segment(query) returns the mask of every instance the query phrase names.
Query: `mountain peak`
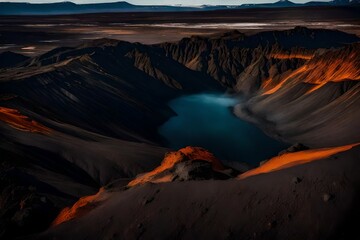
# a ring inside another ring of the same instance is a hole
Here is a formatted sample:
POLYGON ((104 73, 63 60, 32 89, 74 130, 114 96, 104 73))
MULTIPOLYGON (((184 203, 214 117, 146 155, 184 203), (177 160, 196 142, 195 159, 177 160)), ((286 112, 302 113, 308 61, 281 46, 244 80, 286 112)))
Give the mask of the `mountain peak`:
POLYGON ((290 5, 288 6, 292 5, 296 5, 296 4, 288 0, 279 0, 279 1, 272 3, 275 5, 290 5))
MULTIPOLYGON (((66 5, 71 6, 78 5, 76 3, 69 1, 64 1, 60 2, 56 2, 50 3, 48 4, 61 5, 66 5)), ((30 4, 32 3, 27 3, 30 4)))

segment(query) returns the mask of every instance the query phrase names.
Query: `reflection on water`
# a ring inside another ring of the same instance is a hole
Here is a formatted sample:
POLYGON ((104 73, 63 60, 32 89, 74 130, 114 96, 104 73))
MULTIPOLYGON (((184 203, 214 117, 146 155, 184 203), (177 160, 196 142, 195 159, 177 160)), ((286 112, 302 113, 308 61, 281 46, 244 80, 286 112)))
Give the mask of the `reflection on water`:
POLYGON ((263 160, 275 155, 280 151, 286 147, 286 145, 275 140, 266 135, 259 129, 253 125, 234 116, 231 110, 238 100, 231 97, 220 94, 199 94, 195 95, 185 96, 174 100, 169 103, 170 107, 178 114, 160 127, 159 132, 168 142, 170 147, 176 149, 190 145, 203 147, 208 149, 213 152, 216 156, 224 160, 246 162, 252 164, 256 164, 263 160))

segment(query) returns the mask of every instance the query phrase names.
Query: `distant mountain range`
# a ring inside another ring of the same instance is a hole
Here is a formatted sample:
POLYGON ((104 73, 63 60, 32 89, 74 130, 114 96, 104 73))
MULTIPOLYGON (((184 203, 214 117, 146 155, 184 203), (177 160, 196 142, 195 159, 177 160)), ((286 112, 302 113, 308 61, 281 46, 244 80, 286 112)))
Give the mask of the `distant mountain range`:
POLYGON ((286 0, 281 0, 273 3, 257 4, 229 5, 202 5, 197 7, 179 6, 153 5, 134 5, 124 1, 109 3, 85 4, 76 4, 72 2, 47 3, 41 4, 5 2, 0 2, 0 15, 49 15, 72 14, 115 12, 162 12, 185 11, 203 11, 220 10, 233 9, 256 8, 277 8, 290 7, 313 6, 349 6, 360 5, 360 0, 336 0, 328 2, 321 2, 313 1, 302 4, 296 3, 286 0))

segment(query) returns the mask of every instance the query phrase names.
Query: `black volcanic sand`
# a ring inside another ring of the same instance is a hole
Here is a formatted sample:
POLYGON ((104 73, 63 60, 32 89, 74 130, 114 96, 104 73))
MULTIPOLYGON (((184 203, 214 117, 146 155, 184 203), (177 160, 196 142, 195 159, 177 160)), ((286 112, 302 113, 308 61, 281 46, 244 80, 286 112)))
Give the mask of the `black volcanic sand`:
POLYGON ((40 54, 60 46, 76 46, 82 41, 99 38, 111 38, 133 42, 138 42, 149 44, 171 41, 176 41, 192 35, 209 35, 231 29, 237 29, 242 32, 251 34, 266 30, 280 30, 292 28, 299 25, 316 28, 336 29, 360 35, 360 24, 358 18, 359 7, 306 7, 302 8, 260 9, 246 9, 227 11, 157 13, 117 13, 95 14, 52 16, 0 16, 0 51, 13 51, 32 56, 40 54))

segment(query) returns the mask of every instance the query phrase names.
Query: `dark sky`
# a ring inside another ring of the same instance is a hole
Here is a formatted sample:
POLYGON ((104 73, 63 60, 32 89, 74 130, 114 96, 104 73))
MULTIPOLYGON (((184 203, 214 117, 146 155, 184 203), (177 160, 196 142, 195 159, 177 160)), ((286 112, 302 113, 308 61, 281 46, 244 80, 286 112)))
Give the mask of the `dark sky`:
MULTIPOLYGON (((279 1, 277 0, 128 0, 127 2, 134 4, 149 5, 172 5, 176 4, 189 5, 200 5, 204 4, 215 5, 238 5, 246 3, 265 3, 279 1)), ((41 3, 58 2, 62 2, 65 0, 0 0, 0 2, 22 2, 41 3)), ((72 0, 72 2, 77 3, 90 3, 109 2, 114 2, 122 0, 72 0)), ((301 3, 310 1, 312 0, 293 0, 293 2, 301 3)), ((325 0, 318 0, 321 1, 327 1, 325 0)))

